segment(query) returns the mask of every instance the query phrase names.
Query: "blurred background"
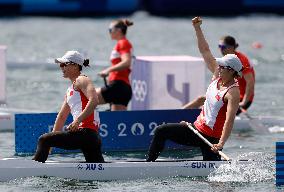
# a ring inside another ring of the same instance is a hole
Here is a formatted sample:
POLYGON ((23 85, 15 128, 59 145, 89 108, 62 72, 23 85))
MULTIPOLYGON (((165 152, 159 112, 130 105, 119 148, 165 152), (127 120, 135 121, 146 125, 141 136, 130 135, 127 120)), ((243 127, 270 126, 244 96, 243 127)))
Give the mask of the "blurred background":
POLYGON ((224 0, 213 1, 209 0, 196 1, 190 0, 0 0, 0 14, 5 15, 23 15, 21 14, 30 15, 55 15, 53 16, 64 15, 72 16, 93 15, 126 14, 132 13, 138 10, 144 10, 152 14, 159 15, 201 15, 229 15, 262 12, 283 14, 284 2, 280 0, 234 0, 233 2, 224 0))

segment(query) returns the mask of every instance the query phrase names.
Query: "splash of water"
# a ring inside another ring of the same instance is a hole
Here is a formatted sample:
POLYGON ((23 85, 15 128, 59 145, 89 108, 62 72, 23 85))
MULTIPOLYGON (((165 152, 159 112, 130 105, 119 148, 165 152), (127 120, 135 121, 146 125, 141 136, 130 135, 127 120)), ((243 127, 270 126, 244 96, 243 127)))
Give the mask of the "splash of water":
POLYGON ((253 183, 262 182, 275 179, 275 160, 273 155, 259 152, 249 152, 251 153, 246 153, 239 156, 229 164, 224 164, 219 167, 211 173, 208 177, 208 181, 213 182, 238 182, 253 183), (244 160, 244 159, 248 160, 247 162, 238 160, 244 160))
POLYGON ((282 126, 272 126, 274 127, 270 127, 268 128, 269 132, 273 133, 277 133, 282 132, 283 134, 284 130, 284 127, 282 126))

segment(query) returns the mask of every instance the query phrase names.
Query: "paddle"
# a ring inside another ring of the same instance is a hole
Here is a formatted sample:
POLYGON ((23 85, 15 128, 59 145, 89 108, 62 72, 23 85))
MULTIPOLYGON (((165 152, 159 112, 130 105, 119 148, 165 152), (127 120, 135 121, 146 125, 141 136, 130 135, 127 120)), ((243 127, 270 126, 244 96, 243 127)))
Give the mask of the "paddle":
MULTIPOLYGON (((193 127, 191 124, 191 123, 186 122, 187 126, 200 138, 205 142, 208 146, 213 147, 213 144, 211 143, 205 138, 194 128, 193 127)), ((229 161, 230 159, 228 156, 221 151, 218 151, 218 154, 226 160, 229 161)))
MULTIPOLYGON (((105 87, 108 87, 107 80, 106 81, 106 76, 103 77, 105 87)), ((109 108, 110 112, 111 110, 111 103, 109 103, 110 110, 109 108)))
POLYGON ((264 132, 268 132, 268 129, 257 119, 250 116, 246 109, 245 109, 241 107, 240 108, 240 109, 245 116, 249 119, 249 124, 251 127, 253 129, 264 132))
POLYGON ((108 87, 107 83, 106 76, 103 77, 105 87, 108 87))

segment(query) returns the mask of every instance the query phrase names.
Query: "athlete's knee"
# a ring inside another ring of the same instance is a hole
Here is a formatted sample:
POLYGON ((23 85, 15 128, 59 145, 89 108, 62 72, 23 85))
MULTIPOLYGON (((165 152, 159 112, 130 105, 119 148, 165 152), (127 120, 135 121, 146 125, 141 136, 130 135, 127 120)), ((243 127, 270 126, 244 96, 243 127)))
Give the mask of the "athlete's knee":
POLYGON ((45 143, 47 137, 45 135, 41 135, 38 140, 38 143, 41 144, 45 143))
POLYGON ((38 141, 39 145, 46 145, 48 142, 49 137, 50 137, 48 133, 46 134, 44 134, 39 137, 38 141))
POLYGON ((161 137, 165 135, 166 133, 167 125, 165 124, 163 125, 161 125, 157 127, 156 128, 154 132, 154 136, 157 137, 161 137))

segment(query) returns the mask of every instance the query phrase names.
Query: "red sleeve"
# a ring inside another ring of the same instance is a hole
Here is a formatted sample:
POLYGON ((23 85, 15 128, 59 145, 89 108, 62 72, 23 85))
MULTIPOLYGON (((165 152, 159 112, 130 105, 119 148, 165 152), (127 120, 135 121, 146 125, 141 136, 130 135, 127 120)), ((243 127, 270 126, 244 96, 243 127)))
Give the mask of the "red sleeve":
POLYGON ((253 69, 252 66, 251 66, 249 61, 248 58, 243 55, 242 55, 240 56, 239 57, 239 58, 241 61, 243 68, 242 72, 244 75, 249 73, 253 73, 253 69))
POLYGON ((128 54, 128 53, 130 54, 131 53, 132 45, 126 40, 123 40, 119 41, 117 46, 117 50, 121 55, 124 54, 128 54))
POLYGON ((242 72, 243 75, 251 73, 253 73, 253 69, 251 68, 244 68, 244 70, 242 72))

